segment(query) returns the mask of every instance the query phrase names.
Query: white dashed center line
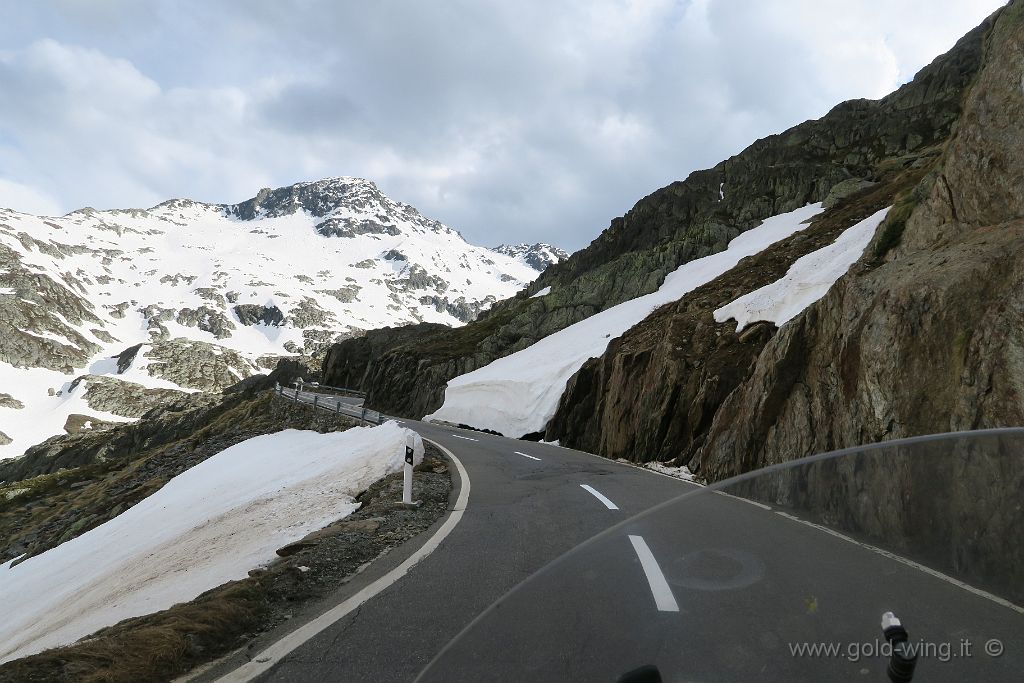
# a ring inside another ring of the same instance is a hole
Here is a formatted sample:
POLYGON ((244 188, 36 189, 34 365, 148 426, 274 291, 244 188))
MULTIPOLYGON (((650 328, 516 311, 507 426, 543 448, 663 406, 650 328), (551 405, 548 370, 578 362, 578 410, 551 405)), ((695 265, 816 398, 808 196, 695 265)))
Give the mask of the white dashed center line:
POLYGON ((477 439, 469 437, 467 437, 455 434, 451 434, 451 436, 465 440, 473 441, 477 441, 477 439))
POLYGON ((605 496, 589 485, 583 484, 580 487, 593 495, 605 505, 610 510, 619 510, 618 506, 605 496))
POLYGON ((670 587, 650 549, 642 536, 630 535, 629 538, 637 555, 650 586, 658 610, 665 612, 678 612, 679 608, 670 587))
POLYGON ((542 460, 538 457, 533 456, 528 454, 516 451, 514 453, 522 456, 528 458, 539 461, 539 460, 542 460))

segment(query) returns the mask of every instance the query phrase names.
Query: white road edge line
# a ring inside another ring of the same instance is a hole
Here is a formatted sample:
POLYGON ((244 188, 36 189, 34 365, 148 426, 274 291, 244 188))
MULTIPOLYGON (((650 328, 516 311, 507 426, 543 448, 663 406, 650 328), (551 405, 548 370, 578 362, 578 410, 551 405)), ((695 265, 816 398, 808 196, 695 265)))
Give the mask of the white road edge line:
POLYGON ((603 503, 609 510, 619 510, 618 506, 614 504, 611 500, 592 487, 586 484, 581 484, 581 488, 582 488, 590 493, 603 503))
POLYGON ((966 591, 1010 609, 1020 614, 1024 614, 1024 608, 1000 597, 977 588, 955 578, 876 546, 859 541, 827 527, 809 521, 780 510, 774 510, 775 513, 787 519, 813 528, 915 569, 960 588, 966 591))
POLYGON ((514 451, 514 453, 522 456, 528 458, 539 461, 542 460, 538 457, 537 457, 524 453, 518 451, 514 451))
POLYGON ((472 441, 478 441, 477 439, 469 437, 467 437, 455 434, 450 434, 451 437, 472 441))
POLYGON ((741 502, 749 504, 767 511, 774 509, 770 506, 760 502, 724 492, 725 491, 712 490, 712 493, 728 497, 741 502))
POLYGON ((431 442, 448 456, 456 466, 461 484, 459 496, 449 517, 431 538, 401 564, 340 604, 277 641, 256 655, 252 660, 219 678, 215 683, 245 683, 268 671, 290 653, 326 629, 399 580, 416 564, 435 550, 460 521, 467 506, 470 490, 470 481, 464 466, 454 454, 442 445, 430 439, 423 439, 431 442))
POLYGON ((652 552, 642 536, 634 535, 629 535, 630 540, 637 555, 648 581, 658 610, 664 612, 679 612, 679 608, 670 587, 661 570, 652 552))

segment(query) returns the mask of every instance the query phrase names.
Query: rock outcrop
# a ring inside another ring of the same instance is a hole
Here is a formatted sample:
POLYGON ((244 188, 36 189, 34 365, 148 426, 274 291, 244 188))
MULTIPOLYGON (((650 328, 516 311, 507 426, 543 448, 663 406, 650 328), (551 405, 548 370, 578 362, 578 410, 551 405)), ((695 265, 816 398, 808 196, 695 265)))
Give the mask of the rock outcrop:
POLYGON ((255 304, 241 304, 233 307, 233 311, 243 325, 249 326, 259 324, 270 326, 279 326, 285 322, 285 316, 277 306, 263 306, 255 304))
POLYGON ((201 341, 179 338, 153 344, 146 353, 148 375, 166 380, 182 387, 208 392, 220 391, 253 374, 258 369, 238 352, 201 341))
POLYGON ((125 373, 134 362, 143 346, 141 343, 132 346, 119 353, 116 357, 117 373, 121 374, 125 373))
POLYGON ((367 331, 366 334, 339 342, 328 349, 324 361, 324 366, 331 369, 324 372, 325 384, 341 387, 356 388, 368 384, 370 380, 366 374, 376 363, 380 356, 391 351, 396 345, 408 342, 411 333, 418 333, 425 338, 446 332, 446 328, 440 325, 427 324, 398 328, 385 328, 367 331))
POLYGON ((85 400, 89 408, 125 417, 138 418, 155 408, 186 396, 186 392, 163 388, 148 388, 139 384, 109 377, 90 375, 84 375, 75 379, 69 386, 70 392, 83 383, 86 389, 85 400))
POLYGON ((105 431, 116 427, 119 423, 109 421, 101 420, 93 416, 72 413, 68 417, 64 425, 64 430, 67 434, 72 435, 98 431, 105 431))
POLYGON ((0 392, 0 408, 20 409, 24 408, 24 404, 20 401, 9 394, 0 392))
MULTIPOLYGON (((66 272, 60 278, 26 267, 15 250, 0 242, 0 351, 0 361, 20 368, 39 367, 66 372, 82 367, 89 358, 100 350, 96 337, 82 330, 85 325, 102 325, 85 293, 83 285, 76 276, 66 272)), ((45 250, 63 259, 63 253, 51 244, 35 240, 20 232, 21 242, 34 250, 45 250)), ((11 226, 0 223, 0 231, 14 232, 11 226)))
POLYGON ((468 301, 461 296, 451 301, 448 297, 434 296, 422 296, 419 303, 432 306, 439 311, 444 311, 464 322, 470 322, 476 319, 482 311, 495 302, 495 298, 490 296, 476 302, 468 301))

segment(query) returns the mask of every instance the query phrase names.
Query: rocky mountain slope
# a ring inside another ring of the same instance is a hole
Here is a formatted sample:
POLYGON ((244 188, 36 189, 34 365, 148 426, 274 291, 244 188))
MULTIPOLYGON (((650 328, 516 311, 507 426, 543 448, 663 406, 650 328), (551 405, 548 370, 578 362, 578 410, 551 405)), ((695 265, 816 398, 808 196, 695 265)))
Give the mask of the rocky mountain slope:
MULTIPOLYGON (((772 271, 751 271, 707 302, 707 314, 744 290, 784 273, 791 261, 836 237, 840 230, 907 196, 916 183, 937 163, 962 113, 964 98, 982 67, 990 23, 973 31, 897 91, 879 101, 857 100, 840 104, 823 117, 759 141, 711 169, 696 172, 641 199, 625 216, 618 218, 586 248, 546 270, 528 289, 492 308, 477 321, 452 333, 416 326, 379 335, 369 351, 361 341, 336 343, 325 356, 324 377, 328 382, 344 377, 368 390, 370 403, 392 413, 423 416, 442 405, 446 383, 622 302, 654 292, 682 264, 723 251, 730 240, 771 217, 820 201, 828 211, 817 229, 794 237, 772 271)), ((714 323, 696 336, 684 334, 664 351, 671 357, 650 360, 648 383, 665 374, 668 380, 648 390, 621 376, 606 382, 627 382, 634 396, 650 396, 636 410, 647 418, 619 417, 617 412, 590 414, 580 401, 590 401, 593 408, 608 392, 603 378, 589 391, 582 376, 569 385, 572 397, 556 417, 549 435, 607 454, 642 459, 675 457, 693 444, 664 437, 669 432, 688 432, 690 421, 708 420, 759 351, 743 346, 739 365, 707 358, 708 348, 719 349, 719 333, 728 326, 714 323), (692 387, 689 395, 678 397, 672 367, 683 354, 703 364, 728 368, 729 381, 683 369, 678 381, 692 387), (620 440, 648 433, 653 422, 656 447, 613 448, 601 445, 618 419, 620 440)), ((886 224, 897 225, 907 214, 898 206, 886 224)), ((771 329, 745 335, 743 340, 771 337, 771 329)), ((650 344, 660 337, 653 323, 650 344)), ((886 230, 890 242, 898 229, 886 230)))
POLYGON ((427 322, 444 327, 463 325, 498 300, 515 294, 539 274, 529 263, 559 256, 546 245, 524 246, 501 253, 468 244, 456 231, 381 193, 372 182, 355 178, 333 178, 261 191, 252 199, 231 206, 174 199, 147 210, 79 210, 62 217, 38 217, 0 209, 0 457, 16 455, 49 435, 135 418, 170 396, 184 392, 215 391, 272 366, 281 355, 315 356, 329 343, 377 328, 427 322))
MULTIPOLYGON (((1020 56, 1024 47, 1024 5, 1017 0, 984 27, 984 65, 965 94, 963 112, 943 154, 905 200, 900 214, 876 235, 875 249, 824 297, 790 325, 783 326, 765 345, 745 380, 735 388, 711 422, 707 440, 694 459, 702 470, 715 477, 810 452, 909 435, 1024 425, 1024 258, 1024 91, 1020 56)), ((999 486, 992 482, 986 515, 1000 509, 999 486)))
POLYGON ((1024 35, 1024 8, 1014 2, 965 38, 928 70, 946 62, 977 63, 970 81, 949 95, 960 98, 960 113, 944 144, 925 155, 907 155, 872 179, 875 183, 839 201, 804 236, 816 245, 834 238, 837 229, 883 206, 896 204, 859 260, 824 296, 782 327, 764 322, 737 333, 734 321, 718 321, 713 313, 736 297, 780 278, 788 265, 813 245, 794 241, 764 253, 693 294, 659 310, 588 363, 571 379, 546 436, 619 458, 672 460, 714 480, 799 456, 899 437, 1024 424, 1020 364, 1020 220, 1022 213, 1021 107, 1024 103, 1017 58, 1024 35))

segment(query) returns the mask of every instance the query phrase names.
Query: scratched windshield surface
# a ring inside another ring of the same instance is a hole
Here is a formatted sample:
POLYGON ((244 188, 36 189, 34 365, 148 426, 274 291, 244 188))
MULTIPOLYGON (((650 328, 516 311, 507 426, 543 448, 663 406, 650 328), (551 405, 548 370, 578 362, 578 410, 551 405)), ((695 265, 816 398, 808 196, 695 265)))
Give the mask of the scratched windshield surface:
POLYGON ((1003 430, 900 441, 809 458, 770 468, 685 495, 620 524, 552 563, 498 601, 446 647, 418 678, 424 682, 463 680, 534 681, 605 681, 890 680, 890 673, 923 681, 1020 681, 1024 672, 1024 486, 1024 430, 1003 430))

